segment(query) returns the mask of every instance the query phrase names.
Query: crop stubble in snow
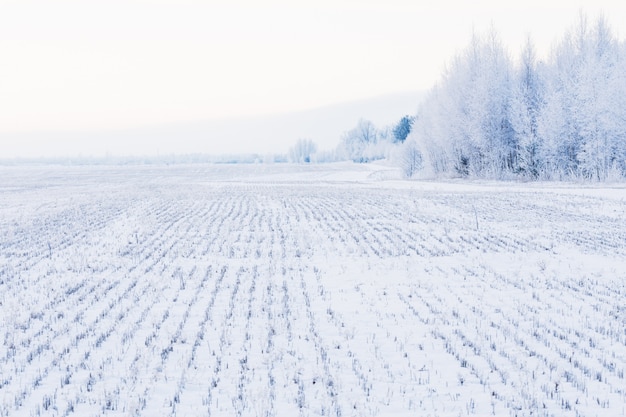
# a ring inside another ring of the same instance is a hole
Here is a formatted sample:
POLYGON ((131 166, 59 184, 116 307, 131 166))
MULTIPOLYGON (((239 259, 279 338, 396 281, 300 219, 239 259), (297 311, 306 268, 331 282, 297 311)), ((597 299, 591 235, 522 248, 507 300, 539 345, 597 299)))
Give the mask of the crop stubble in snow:
POLYGON ((276 166, 244 166, 1 168, 0 199, 0 416, 71 415, 243 415, 247 416, 502 415, 590 416, 624 415, 626 404, 626 205, 624 188, 579 188, 553 185, 421 183, 371 180, 385 176, 366 166, 276 166))

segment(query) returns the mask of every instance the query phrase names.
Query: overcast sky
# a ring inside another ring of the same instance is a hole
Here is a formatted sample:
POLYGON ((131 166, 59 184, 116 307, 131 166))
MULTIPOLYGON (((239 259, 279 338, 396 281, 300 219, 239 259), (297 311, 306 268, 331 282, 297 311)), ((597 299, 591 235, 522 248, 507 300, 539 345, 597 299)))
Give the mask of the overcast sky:
POLYGON ((472 31, 485 32, 493 25, 514 57, 530 33, 540 52, 547 54, 552 44, 575 22, 581 9, 593 18, 603 11, 621 39, 620 28, 626 28, 626 7, 623 2, 599 0, 591 1, 450 1, 424 2, 417 0, 261 0, 197 0, 0 0, 0 138, 5 157, 21 153, 8 132, 120 129, 164 123, 285 113, 398 92, 427 90, 437 81, 447 60, 468 44, 472 31))

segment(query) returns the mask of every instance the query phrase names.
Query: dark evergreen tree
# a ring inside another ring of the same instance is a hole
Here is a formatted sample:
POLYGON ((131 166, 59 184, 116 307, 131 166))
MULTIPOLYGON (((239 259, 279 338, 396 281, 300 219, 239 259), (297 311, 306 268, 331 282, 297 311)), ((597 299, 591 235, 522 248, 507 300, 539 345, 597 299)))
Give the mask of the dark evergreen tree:
POLYGON ((394 142, 398 143, 399 142, 404 142, 411 131, 415 118, 407 115, 406 115, 400 119, 400 120, 393 129, 394 142))

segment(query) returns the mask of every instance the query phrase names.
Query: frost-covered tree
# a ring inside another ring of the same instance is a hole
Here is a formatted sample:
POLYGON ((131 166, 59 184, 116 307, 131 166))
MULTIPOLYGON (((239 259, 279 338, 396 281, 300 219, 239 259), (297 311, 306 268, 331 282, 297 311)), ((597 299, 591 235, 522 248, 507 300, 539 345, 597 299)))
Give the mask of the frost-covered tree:
POLYGON ((354 161, 355 162, 366 162, 369 158, 366 157, 366 149, 377 143, 377 132, 376 128, 372 122, 364 119, 360 119, 356 127, 344 133, 339 147, 341 152, 346 158, 354 161))
POLYGON ((538 71, 534 46, 529 37, 522 53, 516 77, 511 86, 509 108, 509 118, 513 132, 516 145, 516 165, 513 171, 532 179, 538 178, 543 168, 542 164, 541 143, 538 133, 538 118, 541 108, 543 87, 541 78, 538 71))
POLYGON ((454 162, 457 158, 455 149, 461 140, 455 125, 448 124, 443 122, 449 114, 455 110, 454 96, 440 85, 436 85, 429 93, 420 107, 417 120, 406 141, 414 141, 421 152, 422 160, 422 169, 427 171, 427 175, 443 175, 453 171, 454 162))
POLYGON ((626 177, 626 42, 621 42, 618 50, 619 58, 611 77, 611 100, 613 104, 610 108, 610 112, 606 115, 607 125, 611 126, 612 136, 612 140, 610 146, 610 157, 609 176, 613 177, 616 176, 626 177))
POLYGON ((411 139, 402 143, 400 151, 400 165, 403 175, 407 178, 413 177, 416 173, 422 169, 423 161, 422 154, 417 143, 411 139))
POLYGON ((580 97, 579 110, 581 114, 580 121, 580 128, 581 144, 577 158, 582 176, 597 179, 605 179, 615 161, 617 156, 614 151, 619 141, 623 141, 624 136, 626 108, 622 107, 623 103, 624 86, 619 84, 619 45, 604 18, 600 18, 585 39, 585 46, 586 58, 581 71, 580 97))
POLYGON ((315 143, 310 139, 299 139, 293 147, 289 151, 289 161, 295 163, 308 163, 312 162, 312 156, 317 152, 317 147, 315 143))
POLYGON ((442 81, 427 98, 419 114, 419 125, 415 130, 414 138, 425 152, 425 160, 432 165, 435 172, 452 172, 464 176, 500 176, 503 172, 512 168, 515 163, 515 149, 514 136, 508 116, 509 108, 510 73, 511 65, 509 57, 494 31, 484 38, 474 35, 470 46, 453 60, 445 73, 442 81))
POLYGON ((578 24, 565 35, 555 50, 545 98, 546 104, 541 117, 542 130, 547 145, 546 156, 557 172, 604 180, 612 167, 620 164, 619 145, 623 140, 626 126, 625 119, 626 108, 623 107, 624 82, 620 69, 619 43, 613 35, 605 19, 601 16, 591 28, 586 17, 581 14, 578 24))

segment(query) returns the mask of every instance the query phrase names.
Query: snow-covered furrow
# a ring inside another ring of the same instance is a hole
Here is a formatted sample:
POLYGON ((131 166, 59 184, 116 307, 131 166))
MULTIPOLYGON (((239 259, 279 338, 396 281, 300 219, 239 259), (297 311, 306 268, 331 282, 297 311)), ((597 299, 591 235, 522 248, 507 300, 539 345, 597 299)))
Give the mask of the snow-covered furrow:
POLYGON ((302 169, 292 179, 284 169, 241 167, 241 174, 228 181, 233 167, 196 166, 171 168, 108 167, 43 170, 12 171, 0 195, 0 416, 81 415, 238 415, 242 416, 513 415, 574 416, 621 415, 626 404, 626 311, 623 301, 626 290, 626 193, 619 188, 587 194, 558 188, 515 189, 520 185, 475 185, 466 191, 462 184, 437 184, 312 181, 324 173, 302 169))

